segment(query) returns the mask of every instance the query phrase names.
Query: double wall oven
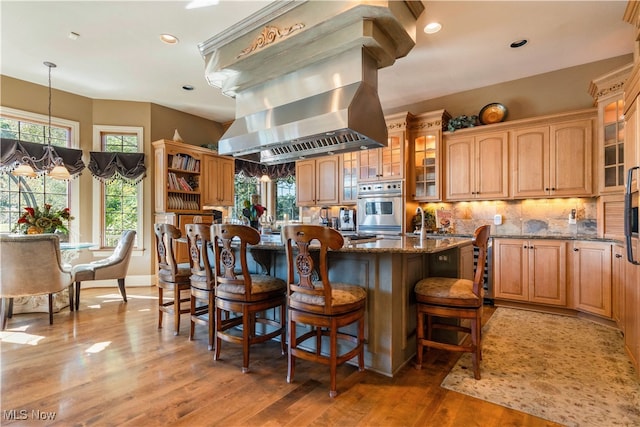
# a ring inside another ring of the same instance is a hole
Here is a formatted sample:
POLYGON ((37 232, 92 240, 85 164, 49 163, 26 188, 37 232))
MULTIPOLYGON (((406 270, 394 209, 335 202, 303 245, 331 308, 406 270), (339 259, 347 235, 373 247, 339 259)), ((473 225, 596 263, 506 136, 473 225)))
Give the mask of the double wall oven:
POLYGON ((403 183, 402 181, 387 181, 383 182, 361 184, 358 186, 357 207, 357 224, 358 232, 363 233, 370 233, 378 235, 399 235, 403 233, 403 222, 405 213, 403 183))

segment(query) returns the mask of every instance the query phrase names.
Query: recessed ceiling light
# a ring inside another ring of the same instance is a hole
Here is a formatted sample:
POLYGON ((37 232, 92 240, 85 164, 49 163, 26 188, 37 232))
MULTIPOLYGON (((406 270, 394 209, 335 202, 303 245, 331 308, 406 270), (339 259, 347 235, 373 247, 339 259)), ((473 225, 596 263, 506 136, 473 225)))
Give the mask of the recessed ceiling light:
POLYGON ((188 9, 192 9, 216 5, 219 3, 219 0, 192 0, 187 4, 185 8, 188 9))
POLYGON ((427 34, 433 34, 438 32, 442 29, 442 25, 440 23, 436 22, 431 22, 433 23, 430 23, 425 26, 423 31, 427 34))
POLYGON ((178 38, 170 34, 161 34, 160 37, 161 41, 167 44, 176 44, 179 42, 178 38))
POLYGON ((72 40, 76 40, 78 39, 80 35, 78 33, 74 32, 70 32, 68 36, 68 38, 72 40))
POLYGON ((510 44, 510 47, 515 49, 523 46, 527 44, 529 40, 525 39, 521 39, 515 41, 510 44))
POLYGON ((183 89, 187 91, 191 91, 194 90, 194 86, 190 85, 183 85, 182 88, 183 89))

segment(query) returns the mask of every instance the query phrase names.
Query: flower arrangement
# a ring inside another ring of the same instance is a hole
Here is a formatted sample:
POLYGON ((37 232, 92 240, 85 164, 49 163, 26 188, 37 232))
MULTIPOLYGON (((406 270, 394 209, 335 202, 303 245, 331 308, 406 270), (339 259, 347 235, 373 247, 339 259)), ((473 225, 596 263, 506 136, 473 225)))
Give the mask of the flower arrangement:
POLYGON ((14 232, 21 232, 25 234, 31 234, 52 233, 58 230, 64 233, 68 233, 68 229, 64 221, 68 222, 74 218, 70 214, 69 208, 57 210, 52 210, 51 204, 45 204, 43 209, 36 207, 24 207, 25 211, 20 217, 17 222, 14 232))
POLYGON ((266 210, 266 208, 258 203, 252 204, 246 199, 243 203, 243 208, 242 212, 245 217, 249 219, 249 221, 257 221, 263 214, 266 210))

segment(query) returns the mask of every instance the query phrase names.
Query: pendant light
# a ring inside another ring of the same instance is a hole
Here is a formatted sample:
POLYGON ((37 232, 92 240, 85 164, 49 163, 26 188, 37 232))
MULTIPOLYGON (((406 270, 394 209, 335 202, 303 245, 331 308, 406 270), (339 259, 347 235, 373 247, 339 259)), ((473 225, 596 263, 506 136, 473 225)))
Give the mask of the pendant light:
POLYGON ((51 178, 59 180, 68 180, 72 177, 65 166, 62 158, 56 154, 54 148, 51 144, 51 101, 52 97, 51 76, 51 69, 57 67, 54 63, 46 61, 44 65, 48 67, 48 133, 47 144, 44 148, 44 153, 42 157, 38 159, 28 156, 23 157, 20 165, 12 171, 12 175, 32 178, 41 175, 47 175, 51 178))

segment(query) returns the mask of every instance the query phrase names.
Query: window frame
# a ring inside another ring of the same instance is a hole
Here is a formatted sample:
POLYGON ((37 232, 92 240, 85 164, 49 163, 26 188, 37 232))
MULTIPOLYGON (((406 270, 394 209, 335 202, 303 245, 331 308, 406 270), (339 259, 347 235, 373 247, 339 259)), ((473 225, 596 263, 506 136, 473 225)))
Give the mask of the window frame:
MULTIPOLYGON (((80 235, 79 219, 80 205, 79 198, 74 195, 79 195, 80 189, 79 179, 77 178, 69 181, 67 187, 69 206, 71 213, 76 219, 70 222, 69 233, 69 240, 73 242, 77 241, 80 235)), ((4 106, 0 106, 0 116, 21 121, 27 121, 41 123, 48 126, 49 122, 49 116, 42 114, 27 111, 4 106)), ((51 116, 51 125, 57 127, 69 128, 68 148, 80 149, 79 142, 80 126, 79 122, 51 116)), ((83 161, 87 164, 85 157, 83 153, 83 161)))
MULTIPOLYGON (((135 134, 138 140, 138 148, 139 152, 144 152, 144 128, 136 126, 93 125, 93 151, 102 151, 102 136, 104 133, 119 134, 135 134)), ((93 183, 93 189, 92 211, 101 213, 98 221, 94 220, 92 227, 92 240, 99 243, 100 248, 112 249, 103 245, 104 213, 104 184, 100 181, 94 178, 93 183)), ((145 238, 144 229, 144 191, 143 180, 137 184, 138 190, 138 204, 139 208, 137 213, 136 244, 133 248, 137 250, 143 249, 142 246, 145 238)))

